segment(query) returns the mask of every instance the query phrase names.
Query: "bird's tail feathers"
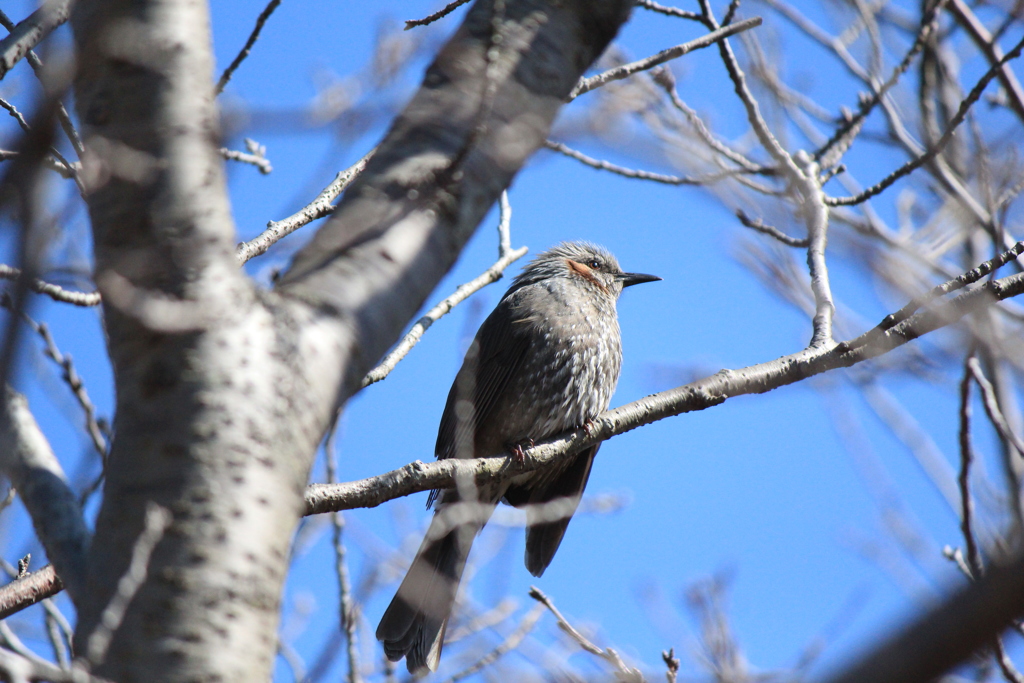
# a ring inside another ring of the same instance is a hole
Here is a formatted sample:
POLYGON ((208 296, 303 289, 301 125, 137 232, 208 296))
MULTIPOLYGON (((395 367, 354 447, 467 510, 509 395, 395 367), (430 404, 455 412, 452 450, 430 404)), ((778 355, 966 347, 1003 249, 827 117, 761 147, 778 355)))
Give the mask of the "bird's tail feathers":
POLYGON ((432 521, 425 538, 395 596, 382 617, 376 631, 376 638, 383 643, 385 654, 392 662, 406 657, 408 670, 413 673, 426 668, 432 671, 437 669, 446 628, 473 540, 483 526, 483 522, 462 524, 445 533, 444 527, 446 523, 440 509, 432 521))
POLYGON ((596 446, 579 453, 570 465, 545 485, 536 486, 531 492, 526 502, 527 524, 525 562, 528 571, 535 576, 541 576, 552 560, 560 545, 570 521, 578 506, 586 486, 597 450, 596 446))

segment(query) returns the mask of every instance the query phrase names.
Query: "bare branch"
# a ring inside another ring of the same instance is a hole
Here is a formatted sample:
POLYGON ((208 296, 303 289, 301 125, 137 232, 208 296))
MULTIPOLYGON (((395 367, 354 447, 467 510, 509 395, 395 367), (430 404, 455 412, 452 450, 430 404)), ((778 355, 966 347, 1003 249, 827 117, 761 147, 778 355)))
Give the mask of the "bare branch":
POLYGON ((535 586, 531 586, 529 593, 530 597, 536 600, 549 610, 555 617, 560 628, 566 633, 586 651, 607 661, 621 677, 619 680, 637 683, 641 683, 645 680, 642 674, 638 669, 628 666, 616 652, 610 648, 604 649, 594 644, 573 627, 559 611, 548 596, 535 586))
POLYGON ((737 370, 723 370, 712 376, 642 399, 599 415, 589 426, 536 444, 524 451, 523 463, 513 466, 506 455, 475 459, 447 459, 426 463, 417 460, 397 470, 362 480, 331 486, 316 484, 306 487, 306 515, 360 507, 374 507, 386 501, 420 491, 454 487, 457 481, 475 481, 477 485, 535 470, 604 440, 665 418, 718 405, 735 396, 767 392, 827 371, 850 366, 882 355, 927 333, 952 324, 967 314, 1004 299, 1024 293, 1023 273, 986 283, 934 308, 924 310, 886 331, 870 344, 852 348, 845 344, 807 349, 772 361, 737 370))
POLYGON ((1002 72, 1003 65, 1019 56, 1024 48, 1024 38, 1015 47, 993 66, 986 73, 962 101, 956 113, 949 122, 943 135, 923 153, 897 169, 873 186, 854 196, 848 197, 828 197, 824 200, 830 206, 846 206, 859 204, 879 194, 900 179, 936 157, 947 145, 973 105, 979 98, 989 83, 1002 72))
POLYGON ((476 673, 491 665, 507 653, 517 648, 520 644, 533 629, 544 611, 545 605, 539 603, 527 613, 518 627, 494 649, 482 657, 471 666, 449 677, 444 683, 455 683, 476 673))
POLYGON ((997 637, 994 642, 993 648, 996 661, 1005 679, 1010 683, 1024 683, 1024 676, 1018 671, 1009 657, 1006 651, 1001 637, 997 637))
MULTIPOLYGON (((83 307, 92 307, 101 304, 101 295, 97 292, 76 292, 67 290, 57 285, 34 278, 28 282, 29 289, 37 293, 46 295, 56 301, 83 307)), ((11 280, 17 280, 22 277, 22 271, 17 268, 0 263, 0 278, 11 280)))
POLYGON ((764 224, 760 219, 751 219, 744 211, 740 210, 736 212, 736 216, 744 226, 756 231, 770 236, 787 246, 805 248, 809 246, 809 240, 791 237, 773 226, 764 224))
MULTIPOLYGON (((57 108, 57 116, 61 126, 79 157, 85 152, 82 142, 64 105, 60 103, 57 108)), ((43 79, 42 71, 43 67, 42 60, 30 49, 27 54, 28 62, 39 79, 43 79)), ((12 34, 16 29, 16 25, 0 10, 0 23, 12 34)))
MULTIPOLYGON (((44 163, 53 170, 59 173, 62 177, 74 180, 80 191, 84 196, 85 188, 79 174, 81 168, 80 164, 70 162, 52 145, 53 139, 49 139, 51 144, 47 150, 48 156, 44 157, 44 163)), ((0 97, 0 107, 8 111, 9 115, 16 120, 25 133, 32 133, 32 128, 18 109, 12 104, 0 97)), ((63 105, 55 100, 49 105, 53 108, 52 115, 57 116, 59 112, 64 111, 63 105)), ((49 119, 42 116, 42 121, 49 125, 49 119)), ((8 158, 18 155, 9 153, 8 158)), ((49 130, 44 135, 50 136, 49 130)))
MULTIPOLYGON (((348 683, 361 683, 356 632, 358 613, 351 594, 351 585, 346 557, 347 553, 343 538, 345 523, 342 511, 338 511, 331 514, 335 560, 335 572, 338 579, 339 595, 339 628, 345 633, 348 661, 348 683)), ((335 457, 335 441, 338 419, 336 418, 325 441, 324 454, 328 485, 337 482, 335 457)))
POLYGON ((242 152, 225 148, 220 148, 220 154, 227 160, 231 160, 254 165, 262 175, 269 175, 273 169, 269 160, 265 155, 266 150, 265 146, 260 145, 253 140, 246 138, 245 142, 248 152, 242 152))
POLYGON ((1011 624, 1024 610, 1024 558, 1016 556, 1011 561, 992 567, 984 577, 960 590, 936 607, 919 616, 909 625, 840 672, 827 679, 829 683, 925 683, 934 679, 991 642, 992 637, 1011 624))
POLYGON ((835 313, 835 306, 832 297, 825 254, 829 221, 829 211, 824 202, 825 197, 821 185, 819 166, 805 152, 801 151, 794 156, 794 161, 799 165, 801 173, 790 178, 801 195, 801 208, 807 227, 808 236, 807 261, 811 283, 811 288, 815 301, 811 347, 828 346, 834 344, 832 326, 835 313))
POLYGON ((971 417, 970 388, 972 377, 970 362, 977 359, 970 353, 965 361, 963 377, 960 384, 960 427, 959 432, 960 454, 960 468, 958 481, 961 503, 961 529, 965 542, 968 577, 972 579, 980 578, 985 573, 980 552, 973 530, 973 520, 974 509, 970 486, 970 468, 974 458, 973 447, 971 441, 971 417))
POLYGON ((296 213, 280 221, 270 221, 266 230, 258 236, 247 242, 240 243, 235 250, 240 265, 264 253, 276 242, 308 223, 331 214, 334 209, 332 203, 358 176, 364 169, 376 150, 374 149, 349 168, 338 173, 334 179, 312 202, 296 213))
POLYGON ((56 27, 67 21, 72 4, 72 0, 48 0, 41 7, 19 23, 11 33, 0 42, 0 80, 22 58, 56 27))
POLYGON ((734 177, 745 171, 742 170, 728 170, 691 178, 661 174, 642 170, 630 169, 602 160, 596 159, 556 141, 548 140, 544 144, 549 149, 581 162, 589 167, 610 172, 627 178, 651 181, 668 185, 689 186, 698 186, 713 183, 727 178, 734 177))
POLYGON ((701 21, 701 15, 674 7, 661 5, 653 0, 636 0, 636 6, 669 16, 693 20, 696 21, 701 21))
POLYGON ((1024 122, 1024 90, 1009 65, 1002 63, 1003 54, 995 39, 988 31, 984 25, 963 0, 949 0, 949 7, 950 11, 964 28, 989 62, 994 67, 998 65, 999 72, 998 77, 1008 98, 1010 107, 1019 118, 1024 122))
POLYGON ((446 16, 471 0, 454 0, 440 10, 422 19, 416 20, 406 20, 404 30, 409 30, 416 27, 430 24, 446 16))
POLYGON ((683 114, 700 139, 704 141, 706 145, 751 173, 770 175, 774 170, 755 163, 736 151, 732 149, 713 136, 696 112, 680 98, 676 89, 675 79, 670 69, 663 67, 652 71, 651 76, 655 83, 663 88, 668 95, 673 106, 683 114))
MULTIPOLYGON (((968 359, 966 367, 970 374, 977 383, 982 392, 983 402, 987 415, 1001 438, 1007 442, 1024 457, 1024 440, 1013 431, 1004 417, 994 388, 985 375, 977 358, 972 356, 968 359)), ((1017 492, 1018 497, 1021 492, 1017 492)))
POLYGON ((39 323, 25 316, 28 323, 42 339, 45 345, 44 354, 61 368, 62 378, 71 390, 85 415, 85 428, 96 452, 102 461, 106 460, 107 448, 107 441, 96 419, 96 409, 90 398, 83 382, 77 371, 70 355, 63 354, 57 346, 48 327, 45 323, 39 323))
POLYGON ((877 87, 873 87, 871 96, 862 99, 857 113, 846 117, 843 125, 838 128, 824 145, 813 155, 824 166, 833 166, 853 141, 870 112, 879 104, 889 91, 898 83, 900 78, 909 68, 914 58, 922 49, 926 42, 934 33, 937 28, 939 12, 946 0, 939 0, 924 16, 919 30, 912 45, 886 82, 877 87))
POLYGON ((914 299, 898 311, 886 317, 874 328, 846 344, 852 350, 875 342, 883 333, 906 320, 924 306, 944 295, 973 284, 1008 263, 1017 259, 1024 250, 1024 241, 1020 241, 1006 251, 968 271, 933 288, 925 294, 914 299))
POLYGON ((529 249, 525 246, 514 250, 510 250, 509 225, 511 210, 507 200, 507 195, 502 193, 501 216, 499 222, 499 259, 489 268, 476 278, 456 288, 455 292, 440 302, 418 320, 393 350, 372 370, 362 380, 363 387, 383 380, 420 340, 430 326, 453 309, 457 305, 482 288, 501 279, 505 270, 514 262, 526 254, 529 249))
POLYGON ((38 536, 77 605, 82 598, 86 575, 86 554, 90 539, 78 502, 67 483, 60 465, 31 413, 24 397, 7 387, 3 392, 3 408, 0 412, 0 466, 16 488, 31 517, 38 536))
POLYGON ((264 25, 267 20, 280 4, 281 0, 271 0, 258 17, 254 28, 242 49, 222 74, 215 88, 215 95, 219 95, 224 89, 235 71, 240 65, 249 55, 253 46, 258 39, 264 25))
POLYGON ((759 17, 754 17, 737 23, 718 28, 702 37, 664 50, 649 57, 614 68, 592 77, 582 79, 565 100, 570 101, 581 95, 606 84, 611 81, 623 79, 641 71, 650 69, 695 50, 707 47, 728 37, 760 25, 763 20, 759 17))
POLYGON ((0 588, 0 621, 40 601, 53 596, 63 590, 64 584, 57 575, 52 565, 47 565, 37 571, 26 575, 11 582, 0 588))

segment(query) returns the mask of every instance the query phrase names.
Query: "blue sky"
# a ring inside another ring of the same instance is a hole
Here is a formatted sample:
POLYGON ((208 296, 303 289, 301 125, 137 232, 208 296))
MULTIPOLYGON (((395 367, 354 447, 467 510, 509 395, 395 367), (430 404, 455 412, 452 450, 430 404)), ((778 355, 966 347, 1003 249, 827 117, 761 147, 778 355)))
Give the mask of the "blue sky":
MULTIPOLYGON (((595 639, 658 671, 661 651, 674 646, 688 675, 697 672, 692 653, 698 628, 684 606, 687 586, 711 575, 729 576, 728 613, 747 658, 760 671, 791 667, 816 638, 825 637, 825 649, 813 671, 823 672, 852 656, 961 579, 939 552, 943 544, 961 544, 956 517, 908 451, 877 419, 842 371, 763 395, 736 398, 709 410, 673 418, 615 438, 602 446, 587 491, 592 496, 612 494, 625 503, 617 512, 577 516, 547 574, 536 580, 522 567, 522 531, 489 527, 476 549, 483 566, 467 588, 484 609, 512 596, 522 613, 532 605, 525 591, 535 583, 575 622, 596 627, 595 639), (880 469, 928 539, 921 560, 907 560, 885 530, 871 473, 880 469), (843 429, 859 435, 855 447, 844 446, 843 429)), ((800 350, 810 338, 810 320, 765 289, 735 257, 745 240, 755 239, 704 189, 668 187, 619 178, 543 151, 521 172, 510 191, 513 246, 527 245, 533 255, 562 240, 587 239, 612 249, 626 270, 659 274, 664 281, 627 290, 619 303, 625 363, 613 407, 684 382, 691 376, 763 362, 800 350)), ((423 70, 423 58, 380 96, 368 94, 364 74, 380 29, 431 13, 434 3, 383 1, 372 3, 333 3, 330 9, 286 1, 271 18, 252 54, 230 82, 223 100, 233 149, 248 135, 266 146, 275 172, 263 177, 250 167, 228 164, 231 198, 240 239, 252 237, 269 221, 288 216, 373 146, 423 70), (325 126, 303 113, 333 83, 335 93, 357 99, 359 116, 325 126)), ((468 339, 504 290, 508 279, 480 292, 436 325, 389 378, 352 399, 341 421, 337 455, 342 480, 358 479, 431 458, 440 412, 468 339)), ((310 663, 337 624, 336 587, 329 536, 321 521, 311 520, 288 586, 283 636, 310 663)), ((33 337, 27 339, 18 381, 69 471, 87 448, 78 410, 33 337)), ((389 546, 415 544, 428 519, 424 493, 374 509, 346 512, 352 579, 358 585, 389 546)), ((97 313, 38 301, 31 314, 51 324, 57 344, 72 355, 101 414, 109 417, 114 396, 97 313)), ((878 389, 898 399, 950 464, 956 456, 956 375, 939 366, 937 384, 927 384, 904 372, 881 376, 878 389)), ((713 50, 704 50, 675 63, 680 94, 728 137, 741 134, 746 124, 713 50)), ((829 253, 836 298, 872 324, 903 301, 864 285, 860 263, 837 250, 829 253)), ((637 10, 620 39, 629 54, 641 56, 701 35, 696 25, 637 10)), ((212 9, 218 74, 243 44, 263 3, 221 0, 212 9)), ((787 71, 832 110, 857 104, 844 76, 823 78, 812 71, 823 53, 805 47, 788 55, 787 71)), ((491 215, 431 299, 432 304, 492 264, 498 249, 491 215)), ((81 210, 73 215, 53 262, 81 266, 88 257, 87 227, 81 210)), ((394 589, 394 583, 365 604, 359 636, 362 656, 380 658, 371 634, 394 589)), ((314 230, 309 226, 248 267, 263 283, 314 230)), ((899 155, 869 150, 850 156, 867 181, 885 174, 899 155)), ((662 158, 629 158, 630 139, 620 138, 617 153, 592 144, 584 149, 632 165, 673 172, 662 158)), ((29 541, 23 513, 6 516, 7 560, 13 560, 29 541)), ((456 27, 458 14, 417 36, 432 45, 456 27)), ((786 27, 764 7, 750 4, 743 14, 766 16, 766 29, 786 35, 786 27)), ((585 95, 563 113, 561 132, 572 135, 572 116, 589 106, 585 95)), ((453 647, 443 662, 449 674, 460 668, 459 651, 453 647)), ((555 631, 547 615, 537 630, 543 639, 555 631)), ((930 354, 936 348, 926 339, 916 346, 930 354)), ((23 72, 15 83, 32 88, 23 72)), ((290 679, 282 663, 276 678, 290 679)), ((331 671, 340 677, 342 656, 331 671)))

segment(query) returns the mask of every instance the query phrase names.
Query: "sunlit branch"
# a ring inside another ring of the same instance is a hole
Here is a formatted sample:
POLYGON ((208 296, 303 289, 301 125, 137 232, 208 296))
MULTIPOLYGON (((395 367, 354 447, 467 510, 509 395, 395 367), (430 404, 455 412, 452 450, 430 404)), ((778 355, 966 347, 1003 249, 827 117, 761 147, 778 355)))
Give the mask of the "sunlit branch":
MULTIPOLYGON (((101 299, 99 292, 76 292, 67 290, 57 285, 34 278, 28 282, 29 289, 37 293, 46 295, 56 301, 84 307, 90 307, 100 305, 101 299)), ((16 280, 22 277, 22 271, 17 268, 0 263, 0 279, 16 280)))
POLYGON ((499 259, 489 268, 476 278, 456 288, 455 292, 436 305, 417 321, 391 352, 372 370, 362 380, 363 387, 383 380, 420 340, 430 326, 453 309, 457 305, 482 288, 500 279, 509 266, 528 252, 527 246, 514 249, 510 249, 509 222, 511 218, 511 209, 505 192, 500 202, 501 210, 498 228, 499 236, 499 259))
POLYGON ((236 255, 241 265, 251 259, 264 253, 276 242, 303 226, 332 213, 334 208, 332 203, 363 170, 375 151, 372 150, 351 167, 338 173, 334 180, 309 204, 293 215, 279 221, 271 221, 264 232, 247 242, 240 243, 236 249, 236 255))
POLYGON ((581 95, 615 80, 620 80, 639 72, 653 68, 668 61, 675 59, 695 50, 707 47, 730 36, 760 25, 763 20, 759 17, 754 17, 737 23, 721 27, 702 37, 664 50, 652 56, 608 70, 592 77, 582 79, 569 95, 566 101, 570 101, 581 95))

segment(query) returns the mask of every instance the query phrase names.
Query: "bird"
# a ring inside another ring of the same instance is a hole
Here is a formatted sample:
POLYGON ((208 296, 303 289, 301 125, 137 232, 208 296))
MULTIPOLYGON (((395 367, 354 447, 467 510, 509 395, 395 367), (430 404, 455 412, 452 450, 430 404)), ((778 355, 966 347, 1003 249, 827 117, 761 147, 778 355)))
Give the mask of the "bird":
MULTIPOLYGON (((523 447, 566 431, 586 426, 608 407, 620 373, 622 355, 616 303, 624 287, 662 279, 653 275, 623 272, 612 253, 587 241, 564 242, 536 256, 521 272, 480 327, 449 392, 439 426, 435 450, 438 459, 486 457, 510 452, 522 457, 523 447)), ((471 481, 450 489, 432 491, 427 504, 436 508, 429 529, 405 577, 377 627, 376 634, 391 662, 405 658, 410 673, 437 669, 447 624, 472 543, 500 501, 526 509, 526 566, 532 575, 541 576, 554 556, 582 496, 599 443, 549 467, 516 475, 512 479, 474 487, 471 481)))

